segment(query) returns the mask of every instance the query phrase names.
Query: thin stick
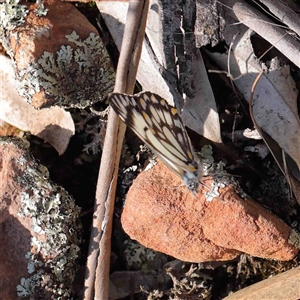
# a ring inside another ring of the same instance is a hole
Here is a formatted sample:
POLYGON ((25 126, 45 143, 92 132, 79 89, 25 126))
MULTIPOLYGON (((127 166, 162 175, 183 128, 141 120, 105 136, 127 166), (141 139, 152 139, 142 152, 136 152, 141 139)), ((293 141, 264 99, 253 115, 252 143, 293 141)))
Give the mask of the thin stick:
POLYGON ((253 84, 251 88, 251 93, 249 101, 249 107, 250 115, 255 126, 258 127, 253 114, 253 100, 254 92, 258 82, 263 74, 264 74, 264 72, 262 69, 261 71, 258 75, 253 83, 253 84))
MULTIPOLYGON (((116 185, 121 149, 126 127, 120 120, 113 110, 111 109, 107 125, 107 130, 103 150, 97 185, 95 206, 94 211, 93 226, 91 233, 89 251, 86 270, 84 299, 87 300, 97 299, 101 300, 108 299, 109 275, 109 270, 111 246, 112 218, 113 214, 116 185)), ((135 80, 145 29, 147 13, 148 13, 149 1, 130 1, 128 11, 127 20, 125 25, 123 41, 116 75, 115 92, 121 92, 132 93, 134 88, 135 80)))

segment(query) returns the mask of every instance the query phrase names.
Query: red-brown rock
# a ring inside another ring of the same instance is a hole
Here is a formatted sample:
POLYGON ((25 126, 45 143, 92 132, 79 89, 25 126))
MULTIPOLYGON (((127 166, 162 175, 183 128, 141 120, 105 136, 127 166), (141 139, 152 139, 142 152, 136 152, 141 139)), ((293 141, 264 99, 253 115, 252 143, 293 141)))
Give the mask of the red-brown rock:
MULTIPOLYGON (((199 262, 218 260, 231 260, 242 252, 248 253, 254 256, 282 260, 291 260, 299 251, 292 245, 288 243, 290 228, 283 222, 250 199, 241 199, 231 185, 219 190, 220 196, 209 203, 205 198, 206 187, 200 186, 199 193, 195 196, 187 190, 182 181, 161 163, 150 170, 141 173, 130 188, 122 216, 122 225, 127 234, 145 246, 164 253, 171 255, 184 261, 199 262)), ((211 186, 213 178, 206 177, 202 181, 207 187, 211 186)))
MULTIPOLYGON (((28 14, 24 13, 17 26, 10 21, 9 25, 3 32, 2 38, 15 64, 15 69, 19 86, 18 91, 27 101, 36 108, 47 107, 54 104, 66 107, 84 107, 102 99, 113 89, 114 81, 114 70, 105 47, 95 27, 70 3, 53 0, 47 0, 43 2, 44 8, 39 4, 26 2, 22 4, 27 8, 28 14)), ((7 8, 7 14, 11 11, 7 8)))
POLYGON ((76 259, 79 250, 80 236, 79 208, 75 204, 74 200, 66 191, 49 180, 47 169, 35 161, 28 152, 29 143, 17 138, 6 138, 0 137, 0 275, 0 298, 12 300, 27 296, 33 299, 56 299, 60 296, 64 299, 70 299, 73 281, 76 270, 76 259))

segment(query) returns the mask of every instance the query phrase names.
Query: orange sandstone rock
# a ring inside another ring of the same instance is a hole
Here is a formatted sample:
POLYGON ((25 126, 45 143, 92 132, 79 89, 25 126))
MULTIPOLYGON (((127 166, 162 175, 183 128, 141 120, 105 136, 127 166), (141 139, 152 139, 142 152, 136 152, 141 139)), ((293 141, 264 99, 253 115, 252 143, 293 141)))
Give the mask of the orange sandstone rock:
POLYGON ((19 82, 18 91, 25 100, 36 108, 48 107, 53 104, 65 107, 84 107, 102 99, 113 89, 114 81, 114 70, 106 49, 95 27, 70 3, 53 0, 45 0, 42 4, 30 3, 26 2, 22 4, 27 13, 23 12, 23 19, 16 25, 11 23, 3 32, 3 37, 0 31, 0 39, 3 39, 9 53, 15 63, 16 78, 19 82))
MULTIPOLYGON (((219 189, 220 196, 209 203, 205 197, 206 187, 200 186, 199 193, 195 196, 187 190, 182 181, 167 168, 160 163, 152 169, 141 173, 130 188, 122 216, 122 225, 127 234, 145 246, 164 253, 168 254, 184 261, 199 262, 218 260, 228 260, 234 258, 243 252, 259 257, 282 260, 291 260, 299 251, 292 245, 288 243, 290 228, 283 222, 252 200, 240 198, 231 185, 219 189)), ((213 179, 208 177, 203 179, 203 183, 207 186, 211 186, 213 179)))
POLYGON ((0 273, 0 298, 13 300, 22 298, 55 299, 59 298, 70 299, 71 291, 76 269, 76 259, 78 255, 81 231, 81 227, 79 219, 79 209, 75 204, 74 199, 61 187, 50 181, 47 169, 35 161, 28 151, 29 143, 19 138, 0 137, 0 273))

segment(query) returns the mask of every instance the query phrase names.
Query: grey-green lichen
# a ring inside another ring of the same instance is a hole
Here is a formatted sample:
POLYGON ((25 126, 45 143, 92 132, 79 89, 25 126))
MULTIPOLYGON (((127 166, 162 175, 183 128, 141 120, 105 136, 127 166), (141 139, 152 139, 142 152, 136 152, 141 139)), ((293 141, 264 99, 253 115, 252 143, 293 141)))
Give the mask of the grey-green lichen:
POLYGON ((65 36, 70 44, 62 45, 56 53, 45 51, 37 61, 33 62, 26 68, 19 71, 17 76, 19 81, 18 88, 19 93, 30 103, 34 94, 43 91, 50 104, 54 103, 63 107, 76 107, 83 108, 103 99, 113 88, 115 75, 107 52, 99 36, 92 32, 87 39, 82 40, 74 30, 70 35, 65 36))
POLYGON ((15 138, 11 138, 4 140, 0 138, 0 144, 12 143, 22 151, 22 156, 12 158, 12 167, 17 170, 25 166, 25 168, 16 179, 22 187, 23 191, 20 196, 21 200, 20 210, 18 215, 22 218, 28 217, 31 221, 32 232, 38 233, 32 235, 31 242, 32 249, 24 256, 28 261, 27 269, 29 274, 26 278, 22 278, 20 283, 17 287, 17 293, 19 297, 25 297, 28 299, 41 299, 41 295, 51 295, 51 299, 71 299, 71 290, 76 270, 76 261, 80 249, 78 246, 81 242, 81 225, 79 219, 80 208, 76 206, 73 198, 61 187, 50 181, 47 168, 39 164, 32 158, 28 152, 28 142, 15 138))
POLYGON ((35 294, 35 289, 40 286, 43 276, 45 272, 43 270, 39 270, 32 276, 31 277, 26 279, 24 278, 21 279, 21 283, 17 286, 17 293, 18 297, 26 297, 30 299, 30 300, 35 298, 31 297, 35 294))
POLYGON ((36 15, 37 16, 39 17, 46 16, 49 10, 50 9, 46 9, 44 5, 41 1, 42 0, 37 0, 36 3, 38 4, 38 8, 34 11, 36 15))
POLYGON ((77 108, 75 111, 71 109, 72 116, 75 124, 76 132, 80 133, 81 137, 85 140, 83 152, 87 154, 90 153, 94 155, 99 153, 103 146, 105 136, 106 132, 106 128, 107 120, 109 112, 109 107, 103 111, 97 111, 90 107, 85 109, 81 109, 79 113, 77 108))
POLYGON ((214 163, 212 148, 210 145, 202 147, 200 154, 202 158, 201 160, 203 167, 203 174, 204 176, 209 174, 213 175, 214 180, 211 187, 207 187, 209 190, 205 194, 206 200, 211 201, 215 198, 220 197, 219 188, 223 188, 229 184, 234 187, 235 191, 243 198, 247 196, 245 192, 240 188, 239 183, 235 180, 233 176, 227 173, 224 169, 225 163, 221 161, 217 163, 215 161, 214 163))
POLYGON ((3 45, 8 53, 12 56, 13 54, 9 46, 8 38, 11 31, 25 23, 25 17, 27 16, 28 12, 27 6, 19 4, 19 0, 6 0, 5 2, 1 3, 0 4, 0 40, 3 45))
POLYGON ((45 236, 45 239, 39 239, 36 237, 32 237, 31 244, 37 252, 46 258, 44 262, 39 259, 40 255, 31 255, 28 264, 28 273, 32 274, 38 266, 39 269, 33 275, 26 279, 21 279, 21 284, 17 287, 19 296, 26 295, 33 295, 32 290, 47 279, 45 290, 51 292, 53 299, 68 299, 71 295, 71 285, 75 275, 76 268, 75 261, 78 256, 79 249, 78 245, 80 241, 79 237, 80 227, 78 223, 79 215, 79 208, 75 206, 74 201, 68 193, 60 187, 52 184, 50 193, 41 187, 45 185, 45 178, 34 178, 37 182, 42 181, 35 186, 32 186, 28 191, 21 194, 21 199, 22 205, 19 215, 22 217, 29 217, 32 221, 32 230, 37 233, 45 236), (44 272, 45 268, 51 271, 44 272))
POLYGON ((141 266, 150 261, 154 261, 157 252, 151 249, 147 248, 135 241, 129 240, 127 240, 123 242, 126 246, 126 248, 124 252, 128 266, 132 267, 141 268, 141 266))
POLYGON ((23 24, 28 13, 27 7, 25 5, 21 5, 19 4, 19 0, 6 0, 5 2, 1 3, 0 4, 0 31, 8 30, 12 30, 17 27, 23 24))
POLYGON ((300 249, 300 234, 297 230, 293 229, 291 229, 290 234, 288 239, 288 243, 292 244, 293 245, 297 248, 300 249))

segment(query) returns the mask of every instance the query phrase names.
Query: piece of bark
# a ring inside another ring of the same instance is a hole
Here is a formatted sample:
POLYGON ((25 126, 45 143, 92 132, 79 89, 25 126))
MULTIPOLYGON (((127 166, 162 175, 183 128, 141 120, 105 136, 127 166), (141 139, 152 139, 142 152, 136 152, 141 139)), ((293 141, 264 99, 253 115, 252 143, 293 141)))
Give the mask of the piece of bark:
POLYGON ((221 41, 224 39, 223 33, 225 29, 225 21, 219 11, 223 7, 215 5, 217 1, 213 0, 206 1, 196 0, 196 17, 194 33, 195 35, 195 45, 199 48, 203 46, 210 45, 213 47, 217 45, 221 41))
POLYGON ((300 299, 300 267, 296 268, 269 278, 252 285, 230 295, 222 299, 225 300, 237 300, 260 299, 265 299, 288 300, 296 300, 300 299))

